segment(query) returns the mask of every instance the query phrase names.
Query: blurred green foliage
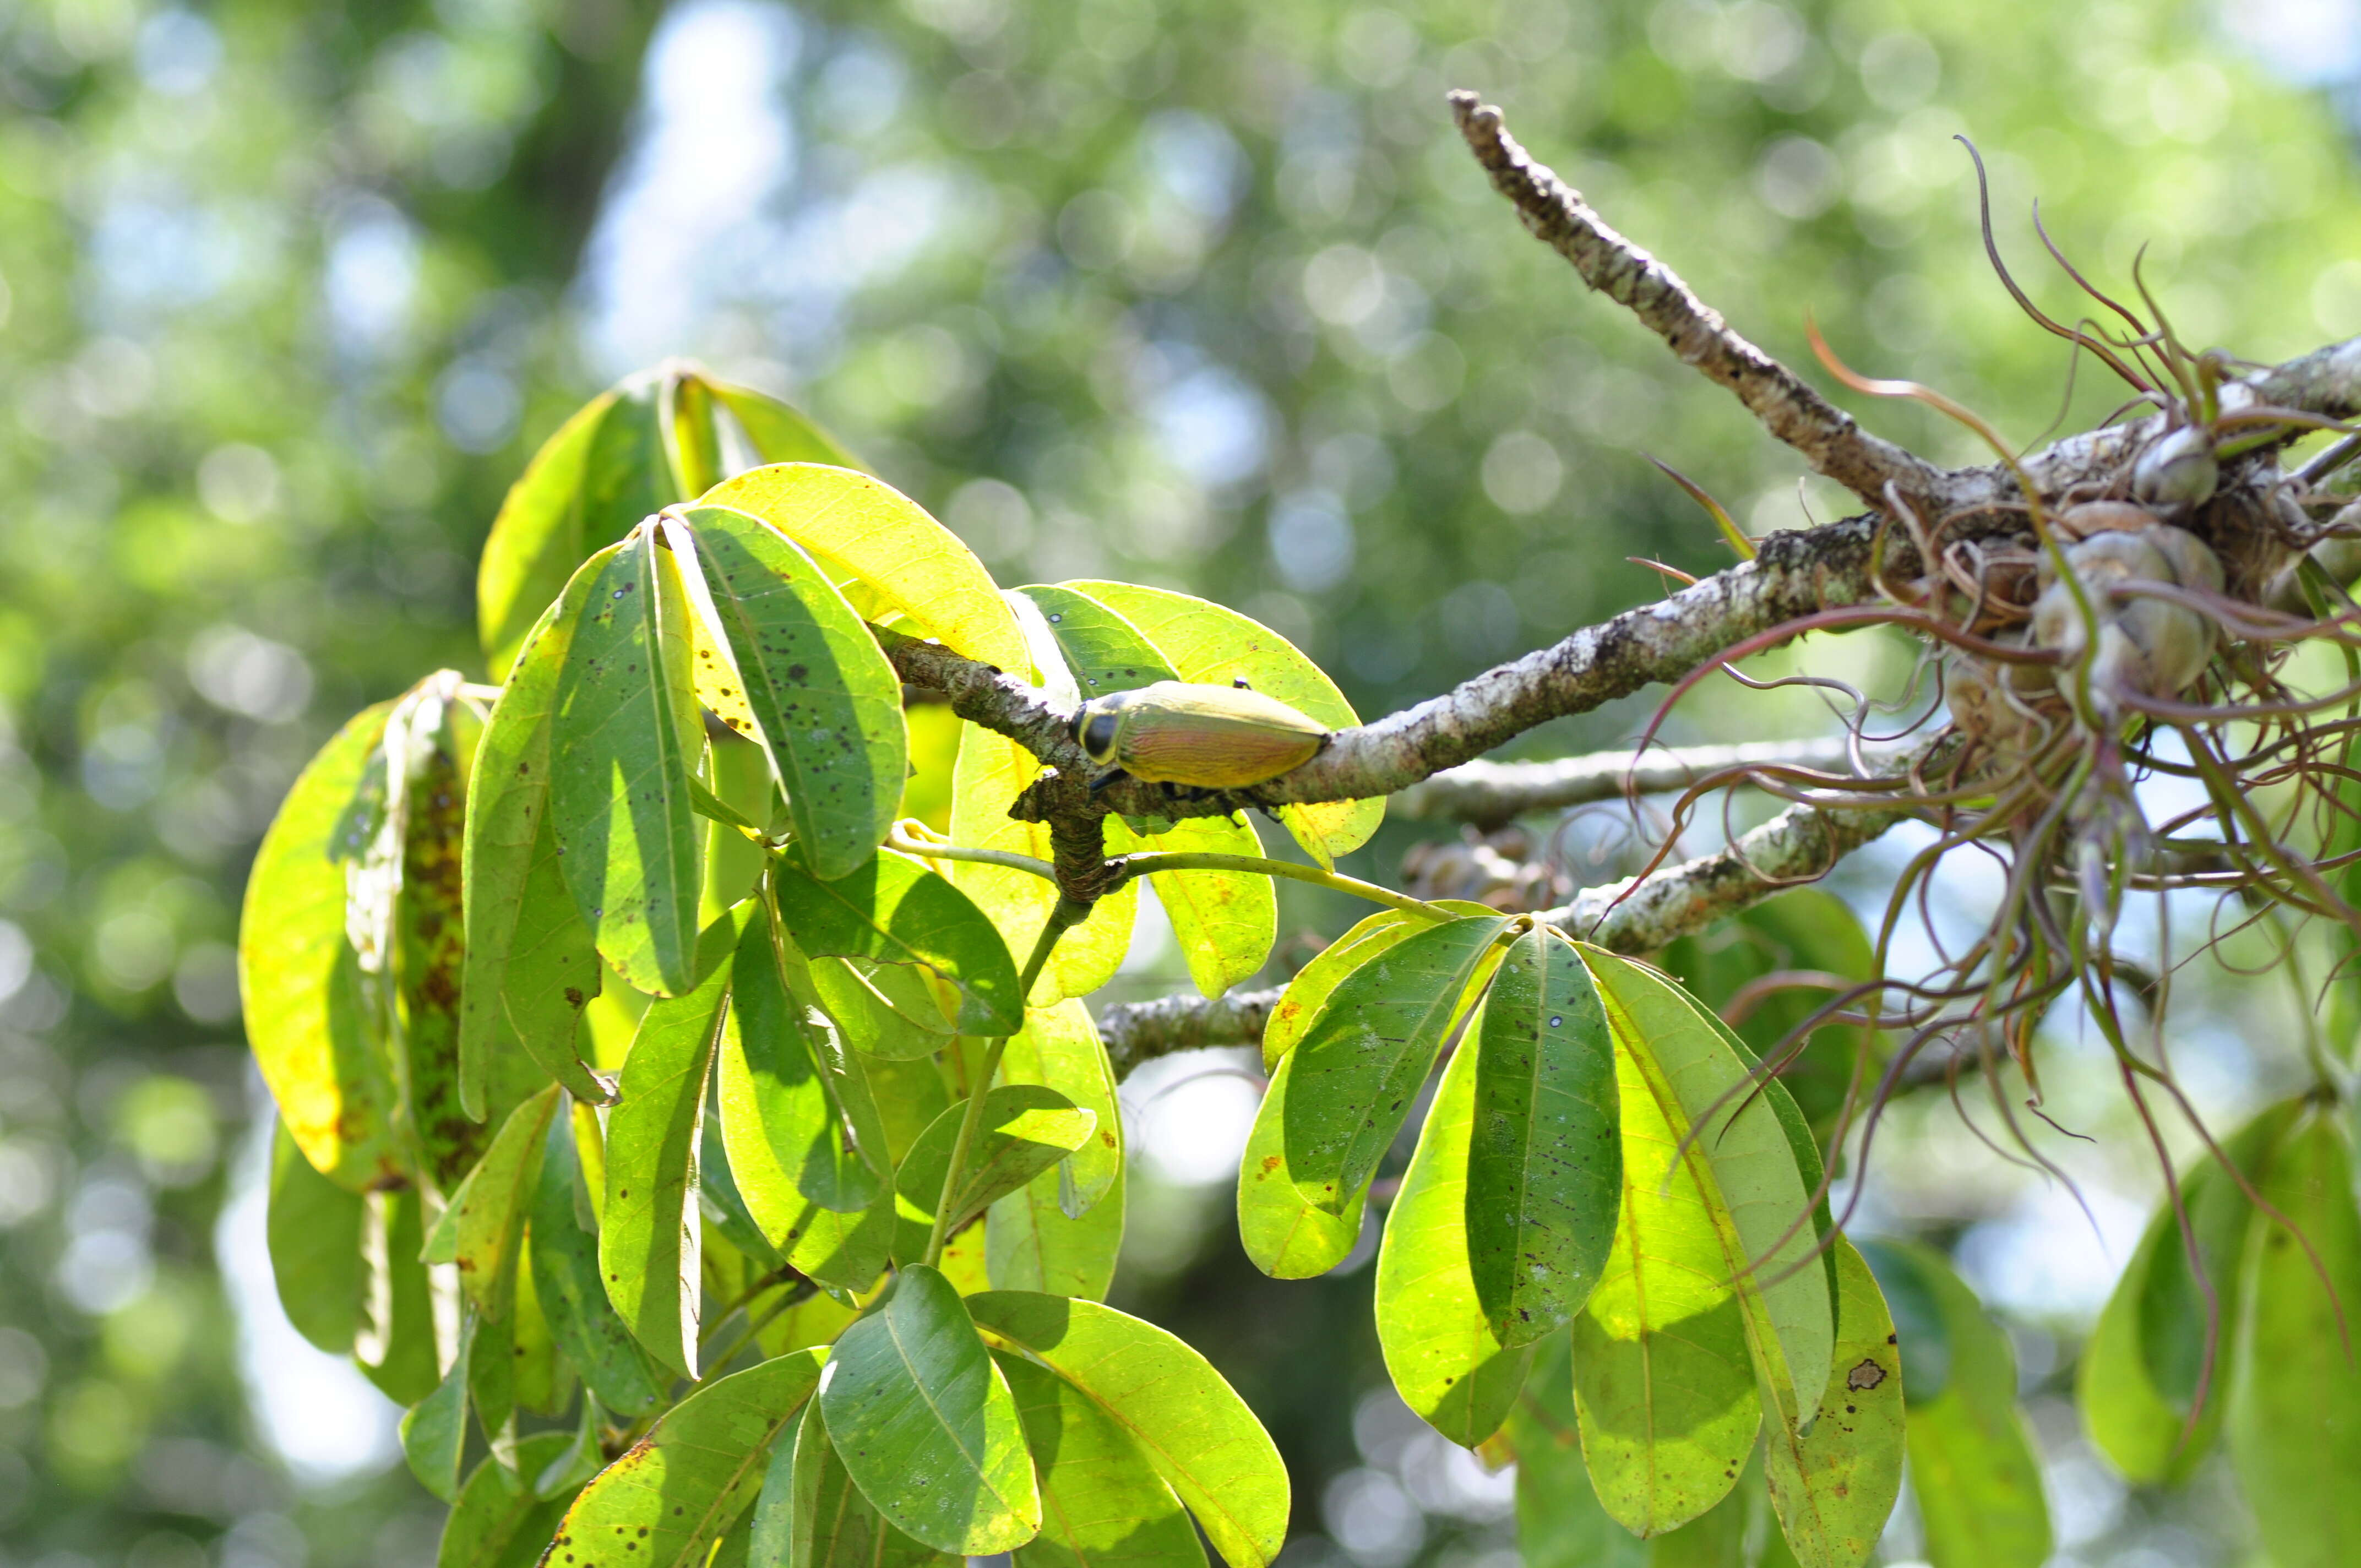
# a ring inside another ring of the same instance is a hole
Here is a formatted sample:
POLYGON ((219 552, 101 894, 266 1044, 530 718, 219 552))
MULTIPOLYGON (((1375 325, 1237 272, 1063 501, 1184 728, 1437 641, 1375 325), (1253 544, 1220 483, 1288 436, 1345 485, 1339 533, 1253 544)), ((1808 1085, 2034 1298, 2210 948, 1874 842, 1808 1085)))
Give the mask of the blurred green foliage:
MULTIPOLYGON (((1680 466, 1756 532, 1803 521, 1792 459, 1519 230, 1451 133, 1442 92, 1467 85, 1505 104, 1519 137, 1769 350, 1801 363, 1806 312, 1860 369, 1936 382, 2029 442, 2065 402, 2065 357, 2007 302, 1978 247, 1964 132, 1992 163, 2001 246, 2046 307, 2078 313, 2026 222, 2037 195, 2061 246, 2112 288, 2140 247, 2184 337, 2269 359, 2361 328, 2361 215, 2345 130, 2322 98, 2268 82, 2202 6, 2139 4, 1459 0, 1354 6, 1311 0, 906 0, 900 5, 443 0, 436 5, 27 0, 0 17, 0 1532, 8 1560, 236 1568, 423 1562, 434 1529, 405 1478, 299 1489, 247 1413, 214 1239, 251 1120, 228 946, 247 859, 293 770, 343 716, 440 663, 475 669, 470 564, 507 480, 567 409, 641 360, 680 352, 793 397, 972 543, 1004 582, 1108 574, 1203 592, 1270 622, 1331 668, 1365 715, 1387 710, 1659 591, 1633 554, 1702 572, 1727 559, 1709 524, 1639 454, 1680 466)), ((1349 1432, 1340 1406, 1377 1380, 1365 1272, 1287 1287, 1251 1275, 1202 1190, 1140 1184, 1133 1295, 1230 1372, 1289 1450, 1311 1532, 1329 1507, 1400 1528, 1331 1527, 1367 1568, 1500 1539, 1499 1501, 1475 1481, 1401 1493, 1419 1440, 1374 1404, 1349 1432)), ((1708 694, 1691 724, 1721 739, 1809 721, 1792 703, 1708 694)), ((1982 455, 1919 409, 1862 410, 1872 426, 1944 457, 1982 455)), ((1628 705, 1532 737, 1532 750, 1611 743, 1637 729, 1628 705)), ((2084 373, 2067 417, 2096 419, 2114 394, 2084 373)), ((1394 828, 1364 858, 1387 874, 1411 832, 1394 828)), ((1337 912, 1305 902, 1287 917, 1334 930, 1337 912)))

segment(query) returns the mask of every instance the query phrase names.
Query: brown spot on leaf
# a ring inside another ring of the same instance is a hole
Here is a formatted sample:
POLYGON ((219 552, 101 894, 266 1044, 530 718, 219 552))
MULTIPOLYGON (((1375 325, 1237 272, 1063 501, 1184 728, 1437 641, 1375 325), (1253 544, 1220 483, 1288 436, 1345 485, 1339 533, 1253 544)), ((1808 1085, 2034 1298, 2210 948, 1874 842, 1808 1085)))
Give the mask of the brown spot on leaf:
POLYGON ((1887 1377, 1886 1370, 1872 1358, 1865 1358, 1847 1373, 1847 1388, 1856 1391, 1873 1389, 1882 1384, 1887 1377))

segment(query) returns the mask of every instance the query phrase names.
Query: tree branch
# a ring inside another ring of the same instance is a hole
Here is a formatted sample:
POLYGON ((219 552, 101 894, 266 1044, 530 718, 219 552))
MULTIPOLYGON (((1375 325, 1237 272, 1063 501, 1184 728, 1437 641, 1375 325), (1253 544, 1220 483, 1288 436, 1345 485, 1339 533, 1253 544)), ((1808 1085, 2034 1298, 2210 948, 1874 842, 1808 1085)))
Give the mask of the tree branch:
MULTIPOLYGON (((1501 828, 1520 817, 1642 794, 1684 790, 1708 776, 1740 768, 1774 767, 1850 773, 1850 741, 1845 736, 1801 741, 1709 745, 1653 751, 1637 757, 1625 749, 1549 761, 1499 762, 1479 760, 1447 769, 1393 795, 1390 811, 1410 819, 1462 821, 1488 829, 1501 828)), ((1883 759, 1892 748, 1865 747, 1865 756, 1883 759)))
POLYGON ((1734 393, 1773 435, 1798 452, 1817 472, 1845 486, 1872 505, 1882 505, 1889 482, 1911 500, 1923 505, 1937 493, 1943 472, 1905 450, 1861 430, 1856 422, 1777 361, 1734 331, 1664 264, 1613 229, 1549 168, 1533 160, 1507 130, 1500 112, 1469 92, 1454 92, 1449 98, 1461 133, 1499 192, 1512 203, 1528 229, 1569 261, 1587 286, 1624 305, 1665 341, 1681 360, 1734 393))

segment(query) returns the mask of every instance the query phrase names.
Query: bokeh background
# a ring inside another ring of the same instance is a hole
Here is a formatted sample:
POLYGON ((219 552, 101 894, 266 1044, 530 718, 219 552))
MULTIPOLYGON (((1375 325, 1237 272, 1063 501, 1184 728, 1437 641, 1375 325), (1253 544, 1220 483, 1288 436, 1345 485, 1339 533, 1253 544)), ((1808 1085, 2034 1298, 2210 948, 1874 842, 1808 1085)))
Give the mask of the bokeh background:
MULTIPOLYGON (((2092 271, 2120 286, 2140 248, 2184 338, 2267 360, 2361 330, 2361 6, 2353 0, 681 0, 666 8, 621 0, 19 0, 0 9, 0 1564, 28 1568, 415 1568, 431 1561, 441 1511, 401 1472, 386 1402, 279 1317, 261 1246, 259 1097, 240 1038, 231 948, 246 862, 293 771, 344 715, 444 663, 476 672, 471 567, 505 484, 565 412, 611 378, 674 354, 790 396, 966 538, 1005 583, 1113 575, 1218 597, 1296 639, 1376 714, 1657 593, 1638 555, 1703 572, 1728 560, 1708 522, 1642 455, 1680 466, 1757 533, 1836 513, 1839 500, 1520 231, 1452 133, 1442 93, 1467 85, 1507 105, 1520 137, 1770 350, 1801 363, 1806 312, 1858 366, 1941 384, 2022 441, 2113 401, 2011 307, 1981 257, 1964 132, 1992 166, 2000 244, 2050 309, 2075 311, 2030 234, 2030 203, 2092 271)), ((1254 1088, 1225 1058, 1159 1063, 1127 1088, 1138 1168, 1121 1299, 1201 1343, 1265 1415, 1295 1468, 1301 1568, 1510 1567, 1509 1486, 1419 1427, 1386 1389, 1369 1324, 1366 1256, 1317 1283, 1275 1285, 1239 1255, 1225 1208, 1254 1088)), ((2015 1333, 2066 1563, 2163 1568, 2238 1561, 2245 1529, 2220 1474, 2177 1499, 2126 1494, 2081 1442, 2067 1396, 2074 1353, 2155 1190, 2136 1138, 2070 1019, 2055 1026, 2051 1113, 2100 1142, 2070 1147, 2081 1199, 2003 1166, 1940 1104, 1905 1109, 1863 1223, 1945 1242, 2015 1333)), ((2301 1011, 2280 978, 2194 981, 2171 1027, 2185 1078, 2224 1119, 2285 1080, 2301 1011)), ((1815 711, 1730 691, 1675 717, 1675 737, 1791 733, 1815 711)), ((1627 704, 1526 738, 1531 755, 1628 740, 1645 711, 1627 704)), ((1872 425, 1938 455, 1979 455, 1920 411, 1875 408, 1872 425)), ((1174 989, 1178 962, 1151 928, 1121 985, 1128 995, 1174 989)), ((1428 826, 1393 824, 1353 868, 1388 879, 1428 826)), ((1334 934, 1350 912, 1312 899, 1287 905, 1288 929, 1334 934)), ((1870 902, 1889 850, 1848 872, 1847 891, 1870 902)))

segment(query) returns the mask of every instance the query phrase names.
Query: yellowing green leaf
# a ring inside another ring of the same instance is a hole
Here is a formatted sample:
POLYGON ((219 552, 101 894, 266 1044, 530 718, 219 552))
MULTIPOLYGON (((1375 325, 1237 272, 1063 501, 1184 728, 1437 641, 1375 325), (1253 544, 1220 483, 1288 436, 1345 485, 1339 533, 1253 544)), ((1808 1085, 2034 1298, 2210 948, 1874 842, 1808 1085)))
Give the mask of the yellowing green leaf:
POLYGON ((776 1495, 782 1478, 775 1453, 757 1511, 757 1537, 749 1552, 765 1549, 771 1553, 758 1560, 769 1568, 955 1568, 961 1560, 922 1544, 885 1521, 853 1483, 829 1441, 818 1401, 814 1401, 798 1425, 784 1498, 776 1495), (787 1555, 775 1555, 780 1534, 787 1535, 787 1555))
POLYGON ((819 1402, 833 1449, 873 1507, 904 1532, 941 1551, 976 1555, 1010 1550, 1030 1539, 1040 1527, 1042 1505, 1009 1386, 983 1344, 956 1288, 935 1268, 914 1265, 904 1269, 885 1306, 846 1330, 837 1342, 819 1402))
POLYGON ((1230 1568, 1267 1568, 1283 1543, 1290 1508, 1288 1476, 1275 1446, 1246 1404, 1201 1354, 1165 1331, 1101 1304, 1025 1291, 995 1290, 971 1297, 967 1304, 976 1324, 1062 1377, 1127 1433, 1148 1463, 1182 1500, 1230 1568))
MULTIPOLYGON (((1190 871, 1155 873, 1148 881, 1167 915, 1193 982, 1206 998, 1214 999, 1263 969, 1277 936, 1277 897, 1272 877, 1251 872, 1190 871)), ((1139 849, 1148 852, 1207 853, 1260 857, 1264 850, 1251 821, 1200 817, 1173 824, 1168 831, 1141 839, 1139 849)))
POLYGON ((913 634, 935 638, 957 652, 1003 670, 1021 673, 1029 666, 1023 634, 983 566, 961 541, 910 500, 875 478, 848 469, 812 463, 785 463, 754 469, 721 483, 700 498, 699 505, 730 507, 762 520, 818 558, 834 580, 840 570, 866 587, 881 608, 867 619, 883 620, 887 611, 906 619, 913 634))
POLYGON ((824 880, 841 876, 869 859, 893 822, 908 762, 898 676, 854 611, 797 546, 753 518, 724 507, 702 506, 684 513, 708 592, 762 742, 786 794, 801 862, 824 880))
POLYGON ((462 1288, 489 1319, 507 1320, 513 1310, 520 1245, 537 1184, 543 1147, 556 1105, 559 1090, 553 1084, 511 1112, 452 1206, 457 1211, 456 1262, 462 1288))
POLYGON ((578 1568, 705 1568, 717 1542, 736 1525, 762 1489, 773 1446, 792 1426, 819 1381, 823 1354, 801 1350, 731 1375, 693 1393, 657 1422, 647 1435, 589 1482, 564 1518, 548 1561, 578 1568))
POLYGON ((1468 1164, 1477 1085, 1477 1054, 1463 1046, 1447 1066, 1385 1228, 1377 1265, 1376 1321, 1383 1357, 1398 1390, 1410 1408, 1451 1441, 1470 1448, 1498 1431, 1523 1384, 1531 1357, 1525 1343, 1505 1343, 1481 1305, 1470 1266, 1468 1164))
MULTIPOLYGON (((996 1200, 1016 1190, 1091 1141, 1096 1118, 1054 1091, 1035 1083, 995 1086, 988 1092, 958 1188, 950 1197, 948 1234, 963 1228, 996 1200)), ((951 1104, 927 1128, 902 1160, 895 1178, 896 1234, 893 1248, 897 1262, 917 1262, 929 1241, 966 1106, 964 1101, 951 1104)))
POLYGON ((556 1120, 547 1135, 536 1186, 527 1243, 535 1297, 554 1339, 599 1403, 625 1417, 636 1418, 655 1409, 670 1379, 661 1375, 616 1313, 608 1297, 599 1270, 597 1236, 581 1219, 577 1189, 583 1181, 574 1132, 565 1120, 556 1120))
MULTIPOLYGON (((531 1485, 522 1485, 495 1460, 480 1462, 463 1486, 443 1531, 434 1568, 533 1568, 573 1498, 572 1488, 554 1497, 543 1497, 531 1485)), ((570 1434, 551 1431, 527 1438, 518 1447, 520 1468, 528 1480, 568 1449, 570 1434)))
POLYGON ((1434 923, 1396 909, 1382 909, 1362 919, 1310 959, 1290 981, 1267 1021, 1262 1042, 1265 1070, 1269 1073, 1298 1044, 1341 980, 1367 959, 1434 923))
POLYGON ((996 1200, 989 1209, 985 1237, 986 1273, 991 1288, 1030 1290, 1103 1301, 1112 1286, 1126 1226, 1125 1183, 1119 1165, 1112 1187, 1080 1217, 1069 1217, 1060 1203, 1060 1183, 1080 1152, 1055 1169, 1040 1174, 1016 1190, 996 1200))
POLYGON ((274 1125, 267 1216, 267 1242, 279 1297, 291 1324, 313 1345, 335 1354, 351 1349, 362 1318, 367 1275, 361 1248, 366 1199, 334 1184, 313 1167, 281 1124, 274 1125))
POLYGON ((1310 1278, 1327 1272, 1346 1257, 1357 1241, 1364 1221, 1367 1188, 1357 1190, 1341 1215, 1317 1205, 1298 1184, 1287 1159, 1286 1109, 1295 1058, 1291 1054, 1280 1059, 1270 1077, 1241 1159, 1236 1204, 1241 1243, 1250 1260, 1266 1274, 1280 1279, 1310 1278))
POLYGON ((332 857, 340 823, 383 732, 392 704, 372 706, 350 720, 299 775, 266 834, 248 877, 239 929, 239 974, 247 1033, 259 1069, 291 1137, 313 1166, 349 1190, 359 1191, 395 1175, 390 1066, 364 996, 358 964, 346 935, 346 873, 332 857))
POLYGON ((1037 1468, 1042 1497, 1043 1529, 1038 1536, 1015 1552, 1016 1568, 1089 1568, 1121 1563, 1128 1568, 1205 1568, 1204 1551, 1181 1503, 1142 1454, 1133 1438, 1071 1384, 1038 1365, 1005 1352, 994 1356, 1012 1389, 1037 1468))
POLYGON ((1835 1361, 1815 1425, 1801 1435, 1784 1420, 1766 1420, 1764 1479, 1789 1547, 1801 1568, 1860 1568, 1871 1560, 1900 1492, 1905 1448, 1905 1390, 1893 1322, 1874 1277, 1851 1242, 1834 1237, 1839 1292, 1835 1361))
POLYGON ((823 883, 785 856, 774 861, 774 884, 786 936, 802 953, 813 958, 855 958, 885 964, 923 965, 954 987, 960 998, 958 1023, 962 1030, 980 1034, 1012 1035, 1023 1026, 1024 1012, 1015 959, 991 922, 958 887, 913 860, 892 851, 881 851, 860 870, 823 883))
POLYGON ((1096 1204, 1120 1180, 1124 1161, 1121 1118, 1113 1068, 1088 1009, 1079 1001, 1067 1001, 1053 1007, 1028 1009, 1024 1030, 1010 1037, 1003 1054, 998 1081, 1007 1084, 1039 1084, 1053 1090, 1094 1116, 1096 1124, 1090 1141, 1060 1165, 1057 1196, 1067 1215, 1080 1215, 1096 1204))
POLYGON ((703 745, 702 726, 692 694, 687 603, 677 565, 651 528, 601 558, 561 671, 552 733, 552 817, 567 885, 601 955, 637 990, 678 996, 693 985, 700 859, 688 780, 703 745))
POLYGON ((1561 1331, 1536 1343, 1525 1387, 1512 1409, 1503 1433, 1517 1466, 1516 1504, 1519 1556, 1526 1568, 1648 1568, 1652 1549, 1612 1519, 1598 1503, 1583 1453, 1572 1391, 1569 1334, 1561 1331))

